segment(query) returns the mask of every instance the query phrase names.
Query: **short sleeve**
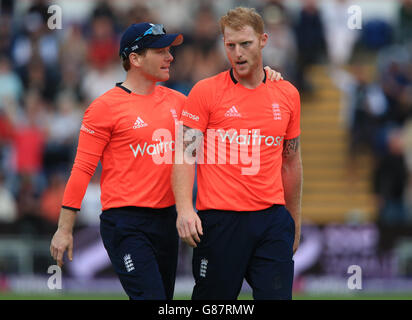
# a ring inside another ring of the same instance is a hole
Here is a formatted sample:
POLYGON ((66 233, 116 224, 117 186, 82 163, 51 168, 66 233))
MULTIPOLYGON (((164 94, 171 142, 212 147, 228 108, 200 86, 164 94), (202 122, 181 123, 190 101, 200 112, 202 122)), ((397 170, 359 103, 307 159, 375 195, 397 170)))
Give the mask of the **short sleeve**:
POLYGON ((210 107, 211 107, 210 103, 213 99, 212 91, 204 80, 197 83, 192 89, 188 96, 181 113, 180 118, 184 125, 194 129, 198 129, 204 132, 207 128, 209 121, 210 107))
POLYGON ((291 111, 291 114, 286 132, 285 138, 286 140, 295 138, 299 136, 301 132, 300 127, 300 115, 301 111, 300 96, 298 90, 294 87, 292 85, 289 95, 289 99, 291 111))

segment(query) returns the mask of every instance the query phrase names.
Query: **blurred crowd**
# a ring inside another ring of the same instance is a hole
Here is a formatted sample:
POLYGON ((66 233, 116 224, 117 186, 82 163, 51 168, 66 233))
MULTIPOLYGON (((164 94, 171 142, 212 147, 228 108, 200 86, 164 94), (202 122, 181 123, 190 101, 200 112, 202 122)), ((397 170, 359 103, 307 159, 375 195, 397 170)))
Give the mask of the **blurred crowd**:
POLYGON ((330 73, 336 84, 344 92, 344 102, 342 112, 350 139, 348 154, 348 167, 354 175, 362 164, 358 159, 364 154, 371 154, 372 168, 371 187, 376 198, 378 222, 387 225, 399 225, 412 222, 412 61, 412 0, 401 0, 399 4, 397 21, 390 23, 380 19, 373 19, 364 24, 362 32, 355 44, 349 62, 345 68, 332 68, 330 73))
MULTIPOLYGON (((125 78, 118 55, 119 38, 123 30, 132 23, 147 21, 164 24, 168 32, 180 32, 184 34, 184 44, 173 51, 175 59, 171 72, 171 78, 165 85, 187 94, 197 81, 222 71, 228 67, 224 53, 218 23, 219 18, 228 8, 243 5, 255 7, 263 16, 270 39, 264 51, 264 63, 279 71, 300 90, 303 98, 312 94, 315 89, 306 75, 309 66, 321 63, 330 65, 339 85, 347 95, 347 125, 352 137, 349 154, 354 154, 366 148, 375 154, 374 189, 380 201, 381 218, 385 220, 404 219, 408 205, 406 193, 411 187, 407 174, 412 171, 412 123, 409 116, 412 109, 412 66, 410 41, 412 37, 412 0, 399 1, 398 21, 371 20, 359 31, 350 30, 347 26, 349 0, 328 1, 324 6, 314 0, 302 0, 297 8, 291 10, 283 0, 223 1, 156 0, 146 1, 93 1, 93 7, 82 21, 63 19, 63 29, 49 29, 47 22, 51 15, 47 9, 53 2, 40 0, 27 1, 24 10, 19 10, 18 1, 0 0, 0 234, 23 233, 51 235, 55 230, 65 185, 72 167, 83 112, 92 100, 125 78), (357 51, 368 51, 378 57, 376 79, 365 77, 362 63, 352 63, 357 51)), ((85 225, 97 225, 100 208, 99 167, 87 191, 77 223, 85 225)))

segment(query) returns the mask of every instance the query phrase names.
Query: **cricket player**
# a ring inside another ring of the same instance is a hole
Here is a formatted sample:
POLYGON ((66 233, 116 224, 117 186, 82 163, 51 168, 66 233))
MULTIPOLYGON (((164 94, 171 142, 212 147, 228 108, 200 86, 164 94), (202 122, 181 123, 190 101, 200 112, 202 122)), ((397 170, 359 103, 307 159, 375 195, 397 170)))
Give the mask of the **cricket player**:
MULTIPOLYGON (((76 217, 89 182, 99 161, 102 165, 101 186, 102 213, 100 217, 100 229, 103 242, 114 268, 127 295, 132 299, 148 299, 153 300, 173 298, 178 252, 178 236, 176 228, 176 213, 174 196, 171 187, 171 174, 175 144, 175 126, 186 98, 183 94, 155 83, 169 80, 169 69, 173 58, 170 52, 170 47, 180 45, 183 41, 182 34, 167 34, 162 25, 148 23, 132 24, 122 35, 119 52, 124 68, 127 72, 126 80, 105 93, 92 102, 85 112, 81 127, 76 157, 70 177, 66 187, 57 230, 51 242, 50 251, 59 266, 63 266, 63 254, 67 250, 69 260, 73 259, 73 239, 72 232, 76 217)), ((272 70, 268 71, 272 79, 279 79, 281 75, 272 70)))
POLYGON ((301 218, 302 167, 299 138, 300 134, 300 100, 298 91, 287 81, 271 82, 267 80, 262 65, 262 51, 268 39, 261 16, 254 9, 239 7, 228 12, 220 21, 226 54, 232 69, 198 82, 192 89, 182 111, 183 134, 177 143, 176 158, 182 158, 184 163, 173 165, 172 182, 178 215, 177 226, 179 236, 194 248, 192 265, 195 284, 191 299, 236 299, 245 278, 253 289, 253 299, 291 299, 294 267, 293 255, 299 245, 301 218), (192 189, 195 167, 192 156, 195 152, 197 157, 198 165, 197 179, 198 189, 196 206, 197 214, 192 205, 192 189))

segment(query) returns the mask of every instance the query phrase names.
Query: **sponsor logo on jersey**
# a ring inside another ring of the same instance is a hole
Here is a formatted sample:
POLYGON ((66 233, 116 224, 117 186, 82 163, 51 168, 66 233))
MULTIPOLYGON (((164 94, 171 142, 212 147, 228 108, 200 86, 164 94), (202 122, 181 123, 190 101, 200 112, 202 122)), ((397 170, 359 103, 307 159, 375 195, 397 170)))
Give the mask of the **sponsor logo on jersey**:
POLYGON ((237 106, 233 106, 227 110, 225 114, 225 117, 242 117, 240 113, 238 111, 236 107, 237 106))
POLYGON ((136 150, 131 143, 129 146, 133 152, 135 158, 137 157, 139 153, 143 156, 146 154, 151 155, 157 155, 170 151, 174 151, 175 147, 175 141, 168 141, 166 142, 161 142, 153 144, 149 144, 145 142, 142 147, 139 143, 138 145, 137 143, 136 150))
POLYGON ((82 124, 80 130, 88 133, 93 134, 95 133, 95 131, 88 128, 82 124))
POLYGON ((219 134, 222 142, 236 143, 240 145, 260 145, 264 144, 268 146, 281 146, 284 136, 270 136, 260 135, 258 131, 254 130, 255 131, 245 129, 241 129, 240 134, 235 130, 226 131, 222 130, 217 131, 219 134))
POLYGON ((145 127, 149 125, 143 121, 141 117, 137 117, 137 119, 134 124, 133 126, 133 130, 134 129, 145 127))
POLYGON ((199 116, 192 114, 189 112, 185 110, 182 111, 182 116, 186 117, 195 121, 199 121, 199 116))

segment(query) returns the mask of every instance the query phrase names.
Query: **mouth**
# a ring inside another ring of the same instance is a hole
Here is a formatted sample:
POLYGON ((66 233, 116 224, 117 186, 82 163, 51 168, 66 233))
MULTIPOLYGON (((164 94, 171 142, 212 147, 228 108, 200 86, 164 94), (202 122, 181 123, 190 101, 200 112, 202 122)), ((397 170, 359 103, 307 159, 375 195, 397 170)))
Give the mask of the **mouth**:
POLYGON ((245 61, 240 61, 236 62, 236 65, 241 66, 241 65, 245 65, 247 63, 246 59, 245 61))
POLYGON ((160 69, 165 71, 169 71, 169 66, 164 66, 166 67, 161 67, 160 69))

